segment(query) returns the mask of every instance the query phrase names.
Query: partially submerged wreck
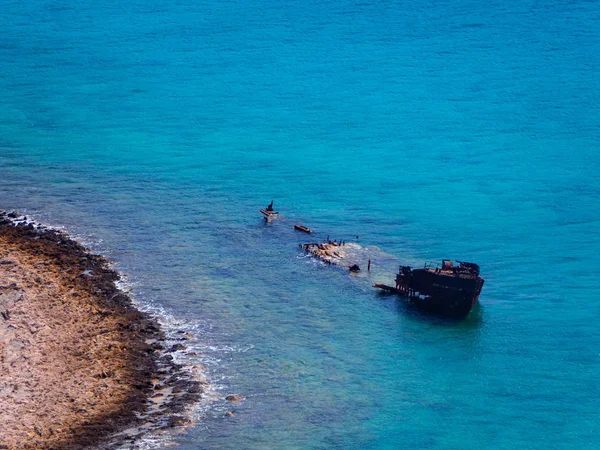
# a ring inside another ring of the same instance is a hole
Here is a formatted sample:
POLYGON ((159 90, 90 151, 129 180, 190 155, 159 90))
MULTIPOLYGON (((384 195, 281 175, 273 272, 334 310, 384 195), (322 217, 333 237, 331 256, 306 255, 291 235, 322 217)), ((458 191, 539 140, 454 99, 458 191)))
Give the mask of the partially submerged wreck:
MULTIPOLYGON (((461 319, 467 316, 478 299, 485 280, 479 276, 480 269, 477 264, 469 262, 443 260, 441 267, 437 266, 427 265, 423 268, 413 269, 409 266, 400 266, 399 271, 395 279, 395 286, 376 284, 372 287, 391 293, 400 295, 413 305, 419 309, 433 314, 450 318, 461 319)), ((367 271, 371 273, 371 254, 364 254, 364 248, 357 244, 351 243, 331 241, 328 236, 325 242, 316 242, 300 244, 300 248, 313 257, 327 264, 339 266, 356 275, 362 270, 356 261, 367 264, 367 271)), ((271 202, 267 208, 260 211, 268 222, 279 214, 273 211, 271 202)), ((312 230, 302 225, 296 224, 293 229, 312 234, 312 230)))
POLYGON ((260 209, 260 212, 264 215, 265 221, 270 222, 271 220, 279 217, 279 213, 274 210, 273 207, 273 201, 271 201, 269 205, 265 208, 264 209, 260 209))
POLYGON ((428 266, 418 269, 413 269, 409 266, 400 266, 399 271, 396 277, 394 287, 382 284, 377 284, 373 287, 400 295, 406 298, 409 303, 424 311, 442 316, 459 319, 466 317, 474 305, 478 300, 484 281, 479 275, 479 266, 473 263, 457 261, 457 266, 450 260, 443 260, 441 268, 428 266))
POLYGON ((259 211, 263 214, 266 221, 269 221, 279 216, 279 213, 275 211, 270 211, 266 209, 262 209, 259 211))

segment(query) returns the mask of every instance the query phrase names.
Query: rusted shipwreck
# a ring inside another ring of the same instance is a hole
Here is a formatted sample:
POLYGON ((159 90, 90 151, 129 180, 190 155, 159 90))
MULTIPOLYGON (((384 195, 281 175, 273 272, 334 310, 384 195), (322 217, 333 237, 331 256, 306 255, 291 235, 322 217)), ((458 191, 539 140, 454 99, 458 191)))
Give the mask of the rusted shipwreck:
POLYGON ((388 292, 395 293, 405 298, 409 303, 422 310, 434 314, 457 319, 466 317, 478 299, 485 280, 479 276, 479 266, 475 263, 456 261, 458 265, 454 264, 451 260, 443 260, 441 268, 428 265, 418 269, 413 269, 409 266, 401 266, 395 280, 395 287, 382 284, 377 284, 373 286, 388 292))
MULTIPOLYGON (((479 276, 480 270, 478 265, 470 262, 442 260, 441 267, 430 264, 426 264, 423 268, 413 269, 409 266, 400 266, 399 271, 395 279, 395 286, 376 284, 372 287, 401 296, 409 303, 419 309, 435 315, 458 319, 466 317, 477 302, 485 280, 479 276)), ((355 260, 366 261, 367 257, 356 250, 362 248, 356 244, 343 242, 331 241, 328 236, 326 242, 315 242, 300 244, 300 248, 313 257, 325 263, 347 269, 351 273, 356 274, 362 270, 355 260)), ((272 209, 273 202, 266 208, 260 210, 268 222, 279 214, 272 209)), ((312 234, 312 230, 302 225, 296 224, 293 229, 312 234)), ((369 254, 367 266, 369 275, 371 271, 371 259, 369 254)))

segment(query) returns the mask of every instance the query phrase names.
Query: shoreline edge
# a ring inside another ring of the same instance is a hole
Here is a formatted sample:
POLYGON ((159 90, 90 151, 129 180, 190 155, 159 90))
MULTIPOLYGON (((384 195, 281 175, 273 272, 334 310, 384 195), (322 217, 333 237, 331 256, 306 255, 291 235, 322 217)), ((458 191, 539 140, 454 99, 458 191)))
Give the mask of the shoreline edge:
POLYGON ((43 226, 13 212, 0 211, 0 409, 4 426, 0 430, 0 448, 79 449, 101 446, 106 449, 117 448, 125 444, 134 445, 144 436, 187 425, 191 420, 186 413, 201 397, 208 387, 203 377, 174 362, 172 353, 186 347, 180 343, 166 349, 164 330, 153 316, 136 308, 128 295, 114 284, 121 278, 105 258, 94 254, 63 232, 43 226))

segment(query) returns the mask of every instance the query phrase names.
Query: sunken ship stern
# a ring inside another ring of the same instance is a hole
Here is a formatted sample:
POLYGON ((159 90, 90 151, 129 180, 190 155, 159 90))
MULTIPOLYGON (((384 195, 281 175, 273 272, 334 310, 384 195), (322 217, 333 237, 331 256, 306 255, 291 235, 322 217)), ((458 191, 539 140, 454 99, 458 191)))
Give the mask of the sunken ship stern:
POLYGON ((479 275, 479 267, 472 263, 462 263, 458 266, 453 266, 450 261, 444 260, 441 268, 432 268, 412 269, 408 266, 402 266, 396 278, 396 284, 395 289, 389 286, 379 285, 375 286, 385 290, 397 293, 407 298, 409 302, 421 310, 451 318, 465 318, 478 300, 484 281, 479 275))

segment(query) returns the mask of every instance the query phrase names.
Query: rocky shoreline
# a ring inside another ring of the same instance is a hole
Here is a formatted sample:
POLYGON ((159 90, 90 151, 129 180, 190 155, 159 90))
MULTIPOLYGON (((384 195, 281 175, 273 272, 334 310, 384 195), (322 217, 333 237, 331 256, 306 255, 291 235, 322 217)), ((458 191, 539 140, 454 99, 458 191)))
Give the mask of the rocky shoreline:
POLYGON ((0 211, 0 421, 0 449, 52 449, 115 448, 126 444, 135 449, 135 443, 145 434, 185 425, 189 420, 184 412, 203 395, 207 384, 189 370, 173 362, 172 352, 179 350, 181 345, 166 349, 165 334, 154 318, 136 308, 129 297, 115 286, 119 276, 103 257, 93 254, 62 232, 40 226, 16 214, 0 211))

